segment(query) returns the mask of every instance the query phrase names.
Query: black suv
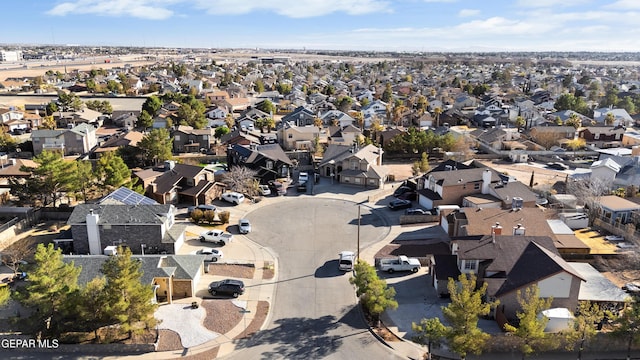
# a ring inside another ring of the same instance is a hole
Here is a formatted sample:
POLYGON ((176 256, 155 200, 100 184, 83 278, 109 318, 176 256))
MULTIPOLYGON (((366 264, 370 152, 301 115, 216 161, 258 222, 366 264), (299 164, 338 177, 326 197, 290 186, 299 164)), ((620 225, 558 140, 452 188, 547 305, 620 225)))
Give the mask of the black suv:
POLYGON ((242 281, 233 279, 225 279, 221 281, 213 282, 209 285, 208 290, 211 295, 215 295, 222 294, 231 295, 235 298, 244 293, 244 284, 242 281))

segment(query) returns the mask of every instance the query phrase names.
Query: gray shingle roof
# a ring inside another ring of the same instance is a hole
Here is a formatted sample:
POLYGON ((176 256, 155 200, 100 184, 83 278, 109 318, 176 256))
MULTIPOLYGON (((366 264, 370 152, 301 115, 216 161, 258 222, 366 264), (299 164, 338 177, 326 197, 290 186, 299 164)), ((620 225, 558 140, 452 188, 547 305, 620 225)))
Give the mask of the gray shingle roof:
POLYGON ((171 210, 172 205, 168 204, 160 205, 110 205, 88 204, 80 204, 75 207, 67 223, 71 225, 82 224, 86 224, 86 217, 92 209, 95 214, 99 215, 99 224, 161 224, 165 222, 166 216, 171 210))

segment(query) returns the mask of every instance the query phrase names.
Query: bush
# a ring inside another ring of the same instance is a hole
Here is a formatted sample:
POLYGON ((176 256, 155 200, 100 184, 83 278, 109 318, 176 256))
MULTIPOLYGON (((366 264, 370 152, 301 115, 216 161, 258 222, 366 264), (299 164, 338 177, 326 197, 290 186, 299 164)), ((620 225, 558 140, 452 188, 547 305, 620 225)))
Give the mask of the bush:
POLYGON ((193 222, 197 224, 198 223, 203 219, 204 214, 201 210, 197 209, 196 209, 192 211, 190 216, 193 222))
POLYGON ((228 211, 223 211, 219 213, 219 218, 222 223, 225 224, 229 223, 230 216, 230 212, 228 211))
POLYGON ((211 210, 206 210, 204 213, 204 219, 206 222, 213 223, 215 220, 215 212, 211 210))

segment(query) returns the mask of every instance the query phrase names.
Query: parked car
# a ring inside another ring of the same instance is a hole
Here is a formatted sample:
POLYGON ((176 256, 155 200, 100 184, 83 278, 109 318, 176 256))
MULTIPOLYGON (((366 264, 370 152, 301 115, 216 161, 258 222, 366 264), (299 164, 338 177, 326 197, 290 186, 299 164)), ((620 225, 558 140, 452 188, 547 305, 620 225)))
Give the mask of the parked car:
POLYGON ((352 271, 354 268, 355 257, 355 253, 352 251, 343 251, 339 253, 339 270, 344 271, 352 271))
POLYGON ((608 235, 604 238, 608 241, 614 242, 621 241, 625 241, 625 239, 623 236, 617 235, 608 235))
POLYGON ((199 204, 201 205, 194 206, 190 206, 187 211, 189 216, 194 210, 196 210, 197 209, 203 211, 216 211, 216 207, 213 205, 199 204))
POLYGON ((309 176, 307 172, 300 172, 299 175, 298 180, 299 184, 303 184, 307 182, 309 178, 309 176))
POLYGON ((233 240, 233 234, 227 233, 222 230, 215 229, 200 233, 199 238, 200 242, 211 242, 216 243, 220 245, 225 245, 233 240))
POLYGON ((248 219, 240 219, 238 222, 239 232, 242 234, 246 234, 250 232, 251 232, 251 225, 248 219))
POLYGON ((567 170, 568 168, 567 166, 563 164, 558 162, 553 162, 555 163, 548 163, 546 166, 551 169, 563 171, 561 170, 567 170))
POLYGON ((397 199, 392 201, 388 204, 388 207, 392 210, 396 210, 410 208, 412 204, 410 200, 397 199))
POLYGON ((408 215, 423 215, 428 214, 428 212, 422 209, 418 208, 411 208, 406 210, 405 209, 405 214, 408 215))
POLYGON ((269 184, 272 191, 274 193, 278 195, 285 195, 286 193, 286 188, 284 184, 277 181, 270 181, 269 184))
POLYGON ((394 191, 393 196, 396 197, 397 197, 407 192, 410 192, 414 190, 406 186, 401 186, 394 191))
POLYGON ((233 296, 235 298, 244 293, 244 284, 241 280, 229 279, 225 279, 223 280, 210 283, 208 288, 208 292, 212 295, 216 295, 220 294, 229 295, 233 296))
POLYGON ((403 193, 397 197, 398 199, 409 200, 416 200, 417 198, 417 192, 413 191, 409 191, 403 193))
POLYGON ((216 262, 223 258, 223 252, 219 250, 215 249, 208 248, 204 248, 197 251, 196 254, 201 255, 205 255, 206 257, 204 261, 211 262, 216 262))
POLYGON ((268 185, 259 185, 259 193, 263 196, 267 196, 271 195, 271 191, 268 185))
POLYGON ((245 199, 244 195, 236 192, 228 192, 222 194, 222 200, 232 203, 236 204, 237 205, 243 202, 245 199))

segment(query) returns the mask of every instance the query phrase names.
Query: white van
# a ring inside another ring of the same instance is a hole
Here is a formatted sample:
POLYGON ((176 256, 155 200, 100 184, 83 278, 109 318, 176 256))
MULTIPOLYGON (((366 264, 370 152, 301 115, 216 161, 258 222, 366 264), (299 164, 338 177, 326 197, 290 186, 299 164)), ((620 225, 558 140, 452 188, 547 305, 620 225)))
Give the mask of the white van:
POLYGON ((343 251, 339 253, 339 269, 343 271, 352 271, 354 268, 355 257, 355 253, 351 251, 343 251))

